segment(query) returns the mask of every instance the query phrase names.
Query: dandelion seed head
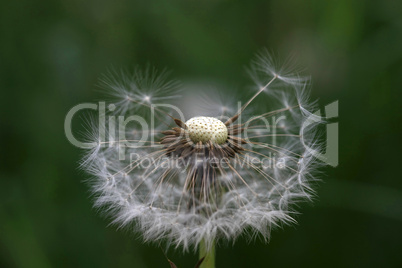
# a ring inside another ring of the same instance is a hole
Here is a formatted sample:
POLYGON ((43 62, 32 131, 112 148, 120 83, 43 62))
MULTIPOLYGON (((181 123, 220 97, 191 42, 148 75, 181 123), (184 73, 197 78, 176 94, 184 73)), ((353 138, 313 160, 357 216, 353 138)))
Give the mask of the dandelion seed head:
MULTIPOLYGON (((141 123, 119 132, 124 138, 111 137, 108 141, 100 141, 98 133, 103 132, 105 137, 111 136, 103 126, 97 126, 92 119, 89 125, 88 143, 97 145, 88 150, 81 163, 82 167, 93 176, 90 183, 97 208, 111 216, 112 222, 121 227, 131 228, 141 233, 145 241, 160 243, 164 242, 169 246, 180 247, 185 250, 197 247, 201 240, 205 242, 207 248, 222 240, 234 240, 243 233, 251 230, 249 238, 253 239, 258 236, 268 241, 271 229, 295 222, 294 204, 302 200, 310 200, 314 193, 310 183, 316 180, 315 171, 320 165, 312 155, 311 150, 321 151, 322 146, 316 139, 316 126, 321 123, 319 115, 313 117, 314 103, 309 100, 306 80, 274 63, 271 56, 260 54, 250 69, 256 90, 250 99, 242 101, 241 108, 226 101, 209 100, 201 106, 217 115, 184 113, 181 118, 176 118, 178 110, 165 108, 173 100, 187 108, 193 107, 189 100, 179 101, 174 88, 179 84, 167 81, 166 71, 159 75, 156 70, 147 68, 145 72, 136 69, 133 75, 113 73, 111 77, 104 79, 112 94, 118 98, 112 112, 129 118, 143 110, 156 112, 154 118, 148 122, 150 129, 144 129, 141 123), (254 99, 261 99, 256 108, 254 99), (153 104, 163 104, 163 106, 154 108, 153 104), (256 115, 249 112, 259 110, 256 115)), ((191 103, 200 102, 198 98, 191 103)))

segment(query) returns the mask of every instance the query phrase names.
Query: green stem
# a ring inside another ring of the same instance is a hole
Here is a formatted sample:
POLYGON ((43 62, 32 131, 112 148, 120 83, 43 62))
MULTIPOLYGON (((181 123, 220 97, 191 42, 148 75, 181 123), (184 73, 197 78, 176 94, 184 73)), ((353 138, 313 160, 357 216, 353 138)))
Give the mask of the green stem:
POLYGON ((208 251, 206 244, 204 240, 202 240, 199 247, 199 257, 200 259, 204 257, 205 257, 200 267, 201 268, 215 268, 215 244, 213 243, 211 248, 208 251))

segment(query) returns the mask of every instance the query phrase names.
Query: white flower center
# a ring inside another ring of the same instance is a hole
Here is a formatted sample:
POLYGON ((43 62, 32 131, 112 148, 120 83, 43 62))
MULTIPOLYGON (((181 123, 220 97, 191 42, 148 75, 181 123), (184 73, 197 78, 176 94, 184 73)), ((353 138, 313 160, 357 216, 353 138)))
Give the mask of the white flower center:
POLYGON ((211 117, 195 117, 188 120, 185 124, 187 125, 187 129, 190 139, 195 143, 201 142, 204 143, 211 141, 218 144, 223 144, 227 140, 228 132, 227 128, 223 122, 215 118, 211 117))

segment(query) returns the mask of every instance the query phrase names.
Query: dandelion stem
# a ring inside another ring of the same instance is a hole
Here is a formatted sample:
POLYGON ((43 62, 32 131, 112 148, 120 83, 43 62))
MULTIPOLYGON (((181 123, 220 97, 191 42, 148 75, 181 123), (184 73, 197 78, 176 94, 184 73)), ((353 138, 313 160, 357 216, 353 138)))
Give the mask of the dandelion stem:
POLYGON ((208 250, 208 247, 205 241, 206 240, 202 240, 199 247, 199 259, 204 258, 201 265, 200 264, 200 268, 215 268, 215 243, 213 242, 211 247, 208 250))

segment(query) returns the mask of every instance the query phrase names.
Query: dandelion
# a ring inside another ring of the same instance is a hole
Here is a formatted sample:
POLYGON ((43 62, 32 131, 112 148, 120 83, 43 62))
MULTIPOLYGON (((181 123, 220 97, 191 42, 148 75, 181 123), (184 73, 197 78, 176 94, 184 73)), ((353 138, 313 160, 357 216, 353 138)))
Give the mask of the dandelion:
MULTIPOLYGON (((249 69, 255 85, 250 98, 243 104, 237 107, 217 106, 215 116, 206 116, 202 114, 188 119, 177 106, 168 105, 168 101, 176 102, 179 97, 173 90, 177 83, 167 82, 165 74, 159 75, 155 70, 147 68, 145 72, 136 71, 130 78, 124 73, 111 75, 103 81, 113 96, 119 97, 112 115, 127 118, 139 115, 141 111, 148 111, 151 116, 141 120, 136 116, 132 126, 119 129, 118 133, 109 127, 106 136, 111 137, 107 142, 97 138, 102 127, 94 128, 92 123, 89 132, 93 146, 82 160, 83 168, 94 176, 90 181, 95 200, 95 206, 108 213, 119 227, 131 227, 140 232, 146 242, 165 242, 167 246, 180 247, 184 250, 200 248, 200 257, 206 257, 204 262, 213 268, 214 247, 219 241, 228 240, 232 241, 247 231, 251 238, 258 236, 268 241, 272 228, 295 222, 293 206, 297 201, 310 199, 313 193, 311 182, 315 180, 312 174, 318 164, 306 146, 319 150, 314 124, 303 125, 307 118, 314 116, 311 112, 313 104, 309 102, 307 92, 308 80, 274 66, 272 59, 264 52, 258 56, 249 69)), ((196 92, 193 103, 181 104, 187 108, 200 101, 196 92)))

